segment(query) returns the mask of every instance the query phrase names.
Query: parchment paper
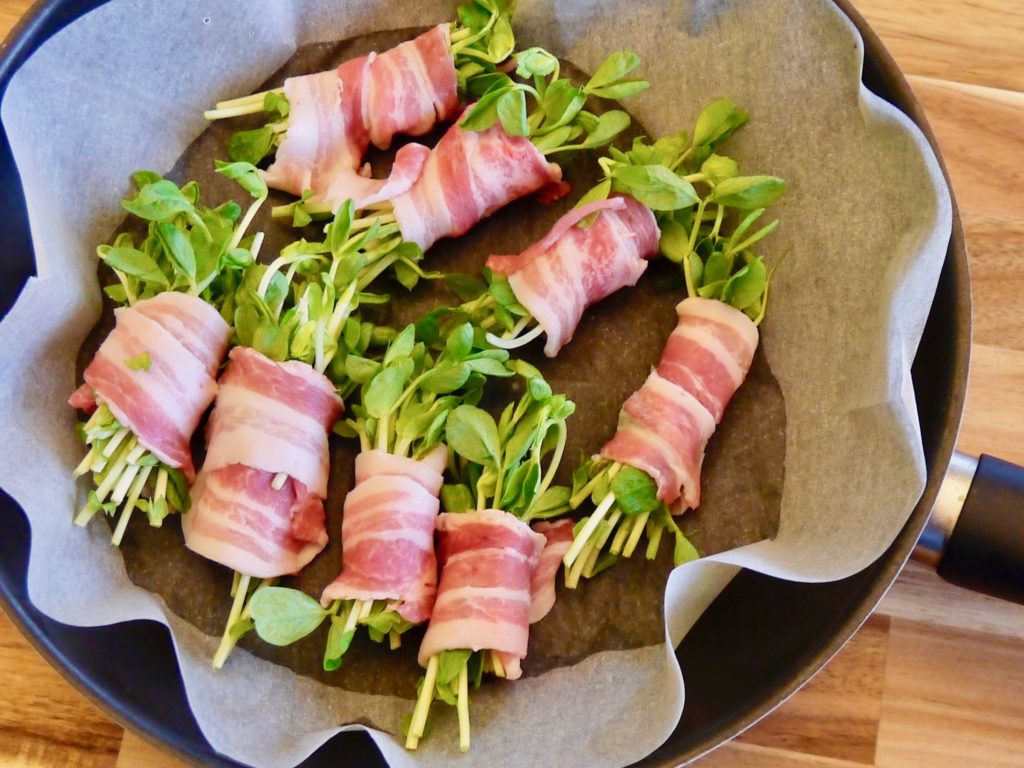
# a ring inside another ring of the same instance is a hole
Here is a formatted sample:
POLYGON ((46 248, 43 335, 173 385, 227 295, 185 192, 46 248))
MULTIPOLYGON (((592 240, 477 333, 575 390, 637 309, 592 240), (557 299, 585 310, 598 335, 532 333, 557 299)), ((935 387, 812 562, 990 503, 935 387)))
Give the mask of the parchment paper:
MULTIPOLYGON (((728 147, 747 172, 774 172, 790 182, 790 192, 776 211, 785 224, 767 247, 769 258, 787 255, 775 281, 763 349, 786 399, 785 480, 778 536, 674 571, 665 594, 666 644, 602 653, 514 684, 486 686, 473 699, 474 745, 462 764, 622 765, 651 752, 675 726, 683 703, 682 681, 670 649, 740 565, 801 581, 841 578, 869 564, 891 542, 923 489, 924 468, 909 372, 950 232, 950 202, 928 145, 907 119, 866 92, 859 82, 862 48, 853 28, 832 6, 819 0, 695 2, 618 4, 522 2, 515 23, 520 42, 544 46, 591 72, 610 49, 629 48, 641 54, 653 89, 628 103, 631 111, 654 136, 690 125, 708 99, 727 95, 751 111, 752 122, 728 147)), ((453 6, 440 2, 218 3, 115 0, 64 30, 40 49, 14 78, 0 110, 25 186, 40 271, 0 329, 5 364, 0 379, 4 439, 0 448, 0 483, 26 509, 33 531, 28 583, 32 602, 55 619, 89 627, 138 617, 162 620, 171 627, 191 706, 209 741, 224 754, 258 765, 291 765, 312 751, 342 723, 369 722, 394 733, 409 702, 395 697, 338 690, 241 652, 217 675, 207 666, 215 642, 173 614, 162 599, 131 584, 101 525, 82 532, 67 524, 80 499, 69 474, 80 454, 64 400, 74 385, 74 355, 101 310, 92 249, 114 228, 129 172, 141 166, 165 171, 204 127, 200 111, 218 99, 252 91, 302 44, 451 19, 453 6), (237 701, 275 702, 275 706, 238 713, 237 701)), ((444 764, 453 757, 452 717, 438 707, 432 735, 414 758, 423 765, 444 764)), ((376 730, 373 737, 393 766, 413 763, 393 739, 376 730)), ((580 371, 568 370, 563 384, 578 385, 580 371)), ((575 344, 585 344, 586 320, 575 344)))

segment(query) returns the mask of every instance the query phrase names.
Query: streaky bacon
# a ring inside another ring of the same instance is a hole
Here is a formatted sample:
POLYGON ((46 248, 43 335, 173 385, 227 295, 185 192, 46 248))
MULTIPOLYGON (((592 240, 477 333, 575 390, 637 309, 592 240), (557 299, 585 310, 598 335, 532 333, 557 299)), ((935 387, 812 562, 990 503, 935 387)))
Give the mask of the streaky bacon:
POLYGON ((677 306, 679 321, 664 350, 658 367, 626 402, 621 410, 616 435, 602 448, 601 455, 647 472, 656 481, 659 499, 673 505, 673 514, 680 514, 687 508, 696 508, 700 502, 700 473, 706 445, 732 396, 747 375, 758 341, 757 326, 743 313, 719 301, 688 297, 677 306))
POLYGON ((418 136, 427 133, 437 122, 450 120, 458 110, 457 77, 451 46, 449 24, 443 22, 412 40, 405 42, 378 55, 371 55, 365 78, 361 105, 363 122, 368 128, 371 142, 381 149, 389 149, 395 134, 418 136))
POLYGON ((239 572, 258 578, 270 578, 297 572, 311 561, 327 544, 323 500, 310 492, 301 482, 289 477, 280 489, 273 488, 274 473, 235 464, 213 470, 202 468, 191 491, 192 505, 190 511, 181 518, 186 544, 192 551, 239 572))
POLYGON ((218 387, 210 372, 216 371, 230 335, 230 328, 215 310, 198 297, 170 292, 115 310, 116 325, 84 372, 85 383, 68 400, 74 407, 84 407, 99 401, 107 405, 116 419, 136 436, 140 444, 168 466, 181 469, 190 481, 195 477, 189 442, 203 414, 215 396, 218 387), (150 366, 133 369, 126 362, 149 355, 150 366))
POLYGON ((91 414, 96 410, 97 406, 94 392, 88 383, 84 383, 68 397, 68 402, 72 407, 86 412, 91 414))
POLYGON ((499 122, 484 131, 470 131, 457 124, 451 126, 430 153, 420 176, 408 191, 391 199, 395 216, 404 239, 416 243, 425 251, 440 238, 460 236, 480 221, 514 200, 561 181, 561 168, 548 160, 526 137, 507 135, 499 122))
POLYGON ((509 284, 517 299, 534 317, 547 336, 544 353, 551 358, 572 338, 586 308, 621 288, 634 285, 646 269, 648 259, 658 252, 659 231, 653 213, 631 196, 616 196, 574 209, 561 218, 547 235, 517 256, 490 256, 486 264, 495 272, 508 276, 509 284), (582 226, 581 221, 592 214, 596 217, 588 226, 582 226))
POLYGON ((300 481, 316 496, 326 499, 329 464, 328 432, 342 412, 342 403, 329 380, 306 363, 299 361, 276 362, 250 348, 234 347, 229 356, 229 363, 220 380, 218 400, 207 425, 206 436, 208 445, 205 468, 212 470, 236 463, 274 473, 284 473, 300 481))
POLYGON ((345 183, 359 185, 359 169, 369 141, 369 134, 362 121, 361 105, 363 82, 369 59, 365 56, 345 62, 335 70, 289 78, 284 82, 284 93, 289 102, 288 128, 276 152, 274 163, 262 175, 269 186, 299 196, 308 188, 320 195, 325 194, 335 183, 335 194, 340 194, 345 183))
POLYGON ((679 320, 676 328, 670 336, 658 367, 659 374, 690 393, 703 404, 719 423, 732 396, 746 377, 758 344, 759 335, 755 323, 742 312, 722 302, 710 299, 690 298, 677 305, 679 320))
POLYGON ((555 585, 557 573, 562 564, 562 559, 572 544, 574 521, 569 519, 564 519, 552 522, 540 522, 533 525, 532 530, 545 536, 546 542, 531 582, 531 600, 529 618, 531 624, 538 622, 549 613, 555 602, 555 585))
POLYGON ((207 455, 202 472, 191 492, 192 508, 182 519, 186 545, 203 556, 251 576, 270 578, 296 572, 322 550, 327 541, 323 505, 327 494, 328 456, 328 430, 342 413, 342 403, 329 380, 306 363, 297 361, 277 362, 252 349, 237 346, 230 352, 228 365, 221 378, 217 402, 206 427, 207 455), (279 490, 272 487, 279 474, 285 476, 279 490))
POLYGON ((320 601, 325 607, 335 600, 395 600, 395 610, 414 625, 430 618, 437 589, 437 564, 434 546, 434 531, 439 509, 438 494, 442 484, 447 455, 447 446, 440 445, 422 460, 401 457, 378 450, 364 452, 357 456, 355 465, 356 485, 345 498, 342 528, 342 571, 323 593, 320 601))
POLYGON ((546 542, 546 538, 507 512, 492 509, 455 514, 445 512, 438 517, 437 528, 440 533, 439 553, 441 575, 437 598, 428 628, 419 650, 419 663, 425 667, 431 656, 450 649, 492 650, 503 654, 508 679, 517 679, 521 674, 521 660, 526 657, 529 633, 532 578, 546 542))
POLYGON ((181 300, 182 293, 166 292, 135 304, 135 309, 158 323, 175 336, 203 366, 210 378, 216 378, 219 367, 227 351, 229 335, 225 330, 228 326, 218 311, 205 301, 181 300))

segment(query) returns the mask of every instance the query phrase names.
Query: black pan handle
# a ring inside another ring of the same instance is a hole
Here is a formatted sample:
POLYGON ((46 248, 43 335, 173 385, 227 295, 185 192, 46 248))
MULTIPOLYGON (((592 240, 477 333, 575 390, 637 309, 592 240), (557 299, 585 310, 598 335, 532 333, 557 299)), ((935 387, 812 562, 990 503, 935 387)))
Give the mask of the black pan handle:
POLYGON ((928 524, 919 541, 915 556, 934 565, 942 578, 953 584, 1000 598, 1024 604, 1024 468, 987 455, 976 458, 955 452, 928 524))

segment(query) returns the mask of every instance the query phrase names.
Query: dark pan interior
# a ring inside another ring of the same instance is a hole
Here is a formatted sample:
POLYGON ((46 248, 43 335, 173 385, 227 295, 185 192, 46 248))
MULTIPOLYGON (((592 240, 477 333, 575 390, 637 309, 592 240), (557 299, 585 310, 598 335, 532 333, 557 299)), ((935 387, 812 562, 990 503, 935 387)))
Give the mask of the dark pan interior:
MULTIPOLYGON (((965 392, 970 340, 970 300, 965 243, 958 215, 936 295, 913 371, 929 475, 925 494, 895 542, 875 564, 846 580, 825 584, 793 584, 746 571, 734 580, 677 649, 687 688, 687 706, 679 727, 661 748, 639 764, 646 766, 676 766, 710 750, 762 717, 816 672, 858 628, 898 574, 926 520, 953 449, 965 392)), ((192 762, 221 766, 240 765, 214 753, 202 736, 189 709, 166 628, 153 622, 132 622, 99 629, 72 628, 46 618, 29 603, 25 586, 30 533, 24 514, 8 495, 0 492, 0 597, 6 610, 40 652, 76 687, 120 722, 192 762)), ((0 132, 0 264, 0 317, 8 311, 33 269, 32 247, 21 189, 5 132, 0 132)), ((0 60, 0 95, 13 72, 43 41, 82 14, 102 4, 102 0, 44 0, 36 4, 8 39, 0 60)), ((935 143, 922 112, 888 52, 846 0, 836 0, 864 35, 866 56, 864 80, 870 89, 909 114, 935 143)), ((302 765, 384 765, 374 745, 364 734, 339 734, 302 765)))

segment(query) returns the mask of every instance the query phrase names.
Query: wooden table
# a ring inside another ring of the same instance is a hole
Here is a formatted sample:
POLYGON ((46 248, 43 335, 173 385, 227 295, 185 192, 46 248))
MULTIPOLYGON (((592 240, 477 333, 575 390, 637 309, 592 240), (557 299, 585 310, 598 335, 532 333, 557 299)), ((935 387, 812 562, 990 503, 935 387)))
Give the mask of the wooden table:
MULTIPOLYGON (((911 563, 873 617, 823 672, 774 714, 742 736, 698 762, 699 768, 854 767, 1024 766, 1024 609, 948 586, 925 568, 911 563)), ((926 110, 948 165, 966 227, 974 289, 973 366, 959 449, 971 453, 984 451, 1024 464, 1024 5, 1018 0, 857 0, 857 5, 893 52, 926 110)), ((0 767, 155 768, 181 766, 110 720, 63 681, 0 613, 0 767)), ((0 0, 0 36, 4 35, 30 5, 29 0, 0 0)))

